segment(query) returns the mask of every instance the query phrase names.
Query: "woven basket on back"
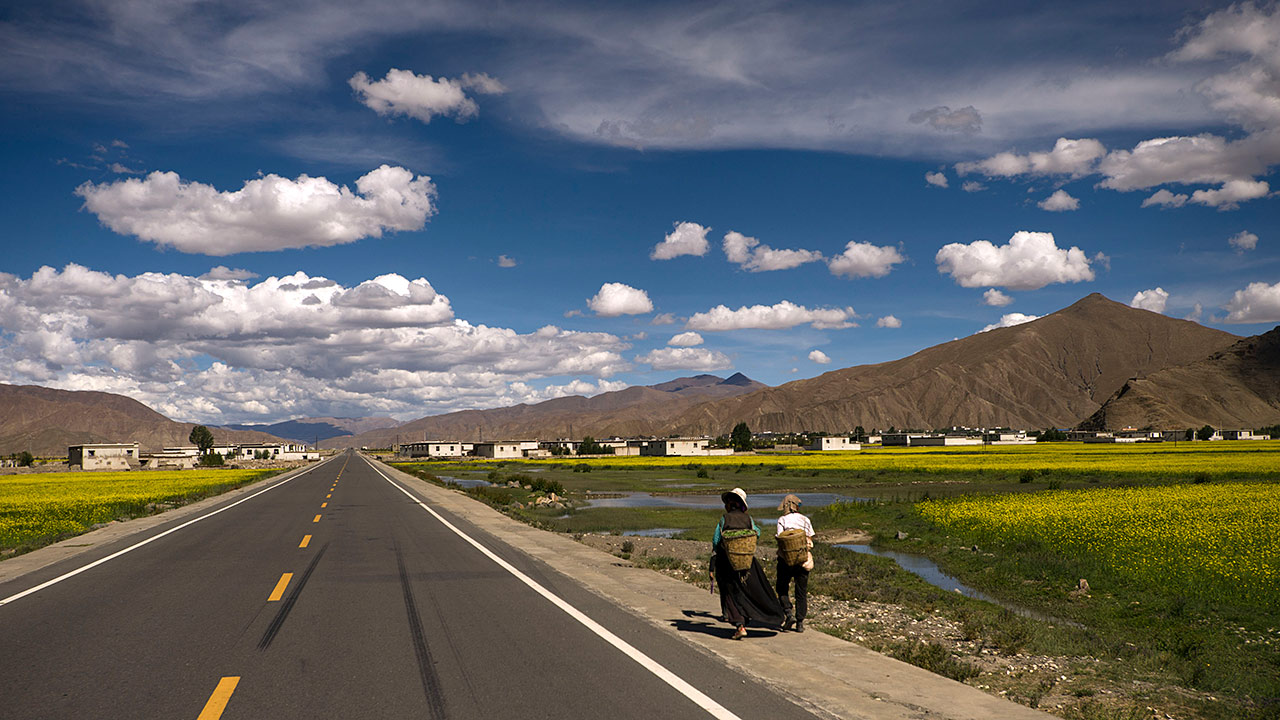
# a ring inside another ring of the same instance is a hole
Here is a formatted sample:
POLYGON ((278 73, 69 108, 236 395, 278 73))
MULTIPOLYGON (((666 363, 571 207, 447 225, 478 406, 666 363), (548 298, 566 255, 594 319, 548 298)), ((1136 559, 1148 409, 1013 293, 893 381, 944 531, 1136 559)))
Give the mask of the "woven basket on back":
POLYGON ((792 529, 784 531, 777 536, 779 562, 792 566, 802 564, 806 561, 808 553, 807 535, 803 529, 792 529))
POLYGON ((725 548, 731 567, 737 571, 742 571, 750 568, 756 547, 757 537, 754 530, 732 530, 722 533, 722 543, 725 548))

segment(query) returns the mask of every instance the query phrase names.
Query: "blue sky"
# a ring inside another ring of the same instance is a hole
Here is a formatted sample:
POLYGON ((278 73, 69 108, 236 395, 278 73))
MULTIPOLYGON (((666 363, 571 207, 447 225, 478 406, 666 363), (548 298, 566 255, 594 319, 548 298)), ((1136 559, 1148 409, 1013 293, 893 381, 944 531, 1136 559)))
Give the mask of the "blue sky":
POLYGON ((1090 293, 1248 336, 1280 324, 1280 181, 1280 13, 1274 5, 1082 3, 1009 12, 1004 3, 835 3, 457 4, 390 0, 376 3, 51 3, 0 9, 0 177, 3 262, 0 266, 0 382, 126 393, 177 419, 222 423, 327 415, 422 415, 611 390, 706 371, 777 384, 843 367, 892 360, 944 341, 1053 312, 1090 293))

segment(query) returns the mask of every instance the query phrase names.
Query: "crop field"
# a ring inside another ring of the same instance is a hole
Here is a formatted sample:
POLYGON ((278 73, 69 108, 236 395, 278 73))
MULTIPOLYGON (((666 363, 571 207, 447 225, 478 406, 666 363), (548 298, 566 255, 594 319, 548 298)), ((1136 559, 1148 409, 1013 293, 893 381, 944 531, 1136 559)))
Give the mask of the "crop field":
POLYGON ((0 476, 0 548, 6 549, 38 546, 65 536, 83 532, 93 525, 119 518, 148 514, 147 505, 151 503, 182 503, 213 495, 252 482, 275 472, 268 470, 187 470, 171 472, 93 472, 0 476))
POLYGON ((1015 473, 1028 470, 1043 473, 1124 475, 1138 477, 1189 477, 1199 473, 1237 477, 1272 477, 1280 475, 1280 440, 1120 444, 1049 443, 1019 446, 985 446, 876 448, 859 451, 787 455, 759 454, 752 456, 685 457, 630 457, 579 459, 557 459, 627 470, 674 468, 695 464, 711 469, 743 466, 783 467, 796 470, 839 471, 886 471, 930 474, 964 472, 1015 473))
POLYGON ((919 503, 920 514, 950 531, 981 541, 1011 543, 1029 539, 1065 554, 1088 554, 1109 568, 1149 587, 1184 589, 1189 593, 1251 601, 1280 600, 1280 485, 1265 483, 1206 483, 1156 487, 1117 488, 978 496, 919 503))

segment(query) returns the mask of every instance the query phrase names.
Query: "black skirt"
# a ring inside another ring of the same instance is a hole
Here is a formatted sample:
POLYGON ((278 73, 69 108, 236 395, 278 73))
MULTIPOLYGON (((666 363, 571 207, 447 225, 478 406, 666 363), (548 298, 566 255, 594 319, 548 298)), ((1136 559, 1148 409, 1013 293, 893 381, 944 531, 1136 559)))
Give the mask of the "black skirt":
POLYGON ((785 613, 769 580, 758 560, 753 557, 750 569, 739 571, 733 569, 726 553, 722 547, 716 547, 713 559, 716 580, 721 597, 721 607, 727 621, 736 626, 744 626, 749 622, 770 627, 780 627, 785 617, 785 613))

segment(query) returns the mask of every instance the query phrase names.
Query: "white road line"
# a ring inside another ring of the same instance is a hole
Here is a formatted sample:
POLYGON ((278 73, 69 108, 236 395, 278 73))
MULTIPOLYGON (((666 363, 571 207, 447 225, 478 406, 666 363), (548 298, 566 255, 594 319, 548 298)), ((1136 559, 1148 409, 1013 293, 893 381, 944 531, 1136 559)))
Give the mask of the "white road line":
POLYGON ((281 486, 331 461, 327 460, 284 480, 244 498, 205 515, 195 518, 175 527, 139 542, 131 546, 26 590, 0 600, 0 607, 56 584, 139 548, 195 523, 213 516, 281 486))
POLYGON ((462 531, 386 475, 370 461, 370 466, 381 476, 452 531, 511 574, 573 618, 699 706, 712 716, 724 720, 740 720, 736 715, 592 619, 511 565, 462 531))

